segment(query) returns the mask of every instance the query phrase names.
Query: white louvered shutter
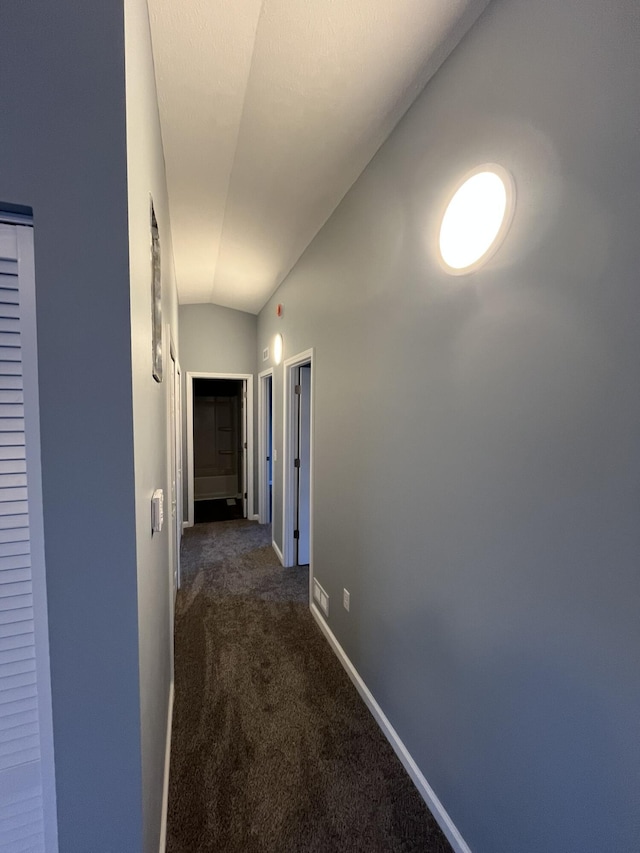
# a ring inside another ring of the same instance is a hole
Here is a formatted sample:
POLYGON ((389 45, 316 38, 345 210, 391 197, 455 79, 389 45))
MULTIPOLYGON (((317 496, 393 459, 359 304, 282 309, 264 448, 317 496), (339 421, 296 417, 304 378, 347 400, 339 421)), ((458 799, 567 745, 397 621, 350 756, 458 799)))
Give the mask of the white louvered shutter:
POLYGON ((35 357, 35 322, 33 290, 33 249, 32 228, 0 223, 0 853, 49 853, 58 849, 55 837, 55 814, 49 813, 54 802, 53 767, 44 562, 42 537, 38 423, 31 423, 31 438, 38 438, 38 446, 28 464, 29 426, 25 431, 25 407, 30 418, 37 420, 37 369, 35 357), (25 396, 31 401, 31 411, 25 404, 25 396))

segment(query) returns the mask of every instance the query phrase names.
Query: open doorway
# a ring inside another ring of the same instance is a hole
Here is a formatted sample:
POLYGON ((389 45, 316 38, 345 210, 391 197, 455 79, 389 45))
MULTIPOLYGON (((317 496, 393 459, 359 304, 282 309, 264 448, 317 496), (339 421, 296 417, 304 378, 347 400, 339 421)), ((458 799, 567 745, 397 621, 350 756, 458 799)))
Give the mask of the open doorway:
POLYGON ((252 376, 188 373, 187 378, 187 410, 188 524, 248 517, 252 499, 251 433, 249 427, 251 419, 252 376))
POLYGON ((181 390, 181 372, 173 337, 171 327, 167 325, 167 335, 169 343, 169 402, 170 408, 169 415, 170 449, 169 458, 170 474, 171 530, 173 561, 173 570, 172 599, 174 599, 180 584, 180 546, 182 535, 183 502, 182 497, 182 413, 181 390))
POLYGON ((273 445, 273 372, 271 368, 259 374, 258 398, 259 416, 259 448, 258 452, 259 464, 259 523, 264 524, 272 524, 273 464, 274 460, 273 445))
POLYGON ((309 565, 309 577, 312 584, 312 558, 313 444, 313 350, 309 350, 289 359, 284 363, 285 381, 285 413, 284 482, 283 553, 285 566, 309 565))

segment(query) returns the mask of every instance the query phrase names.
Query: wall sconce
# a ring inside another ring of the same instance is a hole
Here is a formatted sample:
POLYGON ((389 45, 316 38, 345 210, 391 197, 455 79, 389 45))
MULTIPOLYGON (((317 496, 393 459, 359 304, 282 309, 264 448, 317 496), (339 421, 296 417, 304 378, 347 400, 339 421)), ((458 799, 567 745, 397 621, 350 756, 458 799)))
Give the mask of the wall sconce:
POLYGON ((283 354, 283 340, 282 335, 278 333, 274 339, 273 348, 273 352, 274 362, 277 366, 281 363, 283 354))
POLYGON ((474 272, 495 254, 508 232, 515 210, 515 184, 509 172, 499 165, 485 164, 474 169, 459 185, 448 203, 441 224, 439 239, 440 261, 447 272, 454 275, 461 275, 474 272))

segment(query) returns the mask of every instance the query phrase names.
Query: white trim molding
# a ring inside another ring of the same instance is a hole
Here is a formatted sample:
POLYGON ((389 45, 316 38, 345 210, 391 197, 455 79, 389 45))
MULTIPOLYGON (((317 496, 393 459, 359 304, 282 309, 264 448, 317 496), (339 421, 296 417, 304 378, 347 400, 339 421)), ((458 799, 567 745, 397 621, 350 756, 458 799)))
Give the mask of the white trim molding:
POLYGON ((174 701, 174 682, 172 681, 170 688, 167 718, 167 732, 166 741, 162 805, 160 838, 159 853, 166 853, 167 820, 168 816, 168 797, 170 766, 171 741, 172 731, 172 724, 174 701))
POLYGON ((253 495, 254 487, 254 455, 253 451, 254 439, 253 400, 253 374, 240 374, 187 371, 186 376, 186 386, 187 424, 186 439, 187 461, 187 507, 188 517, 187 526, 191 527, 194 523, 194 484, 193 439, 193 380, 201 378, 210 379, 226 379, 246 381, 246 467, 247 519, 252 516, 254 508, 254 499, 253 495))
POLYGON ((283 426, 283 446, 282 479, 283 486, 282 543, 283 565, 288 568, 294 564, 294 541, 293 537, 294 521, 294 513, 295 471, 291 449, 294 445, 295 416, 292 403, 293 387, 292 378, 294 368, 308 363, 311 367, 310 435, 310 490, 309 513, 309 601, 312 601, 313 569, 313 558, 314 498, 314 451, 315 445, 314 422, 315 379, 314 347, 287 358, 284 362, 283 426))
POLYGON ((319 626, 355 687, 415 785, 420 794, 456 853, 471 853, 470 849, 432 788, 429 784, 413 758, 352 663, 325 620, 319 609, 312 602, 310 609, 313 617, 319 626))
POLYGON ((276 540, 272 540, 272 545, 273 549, 281 564, 284 566, 284 560, 282 552, 275 541, 276 540))
MULTIPOLYGON (((272 413, 273 419, 273 368, 271 367, 258 374, 258 511, 257 518, 261 524, 269 523, 272 519, 268 517, 269 494, 266 473, 266 457, 268 452, 267 443, 267 413, 266 380, 271 378, 271 391, 272 413)), ((273 457, 273 446, 270 451, 273 457)))

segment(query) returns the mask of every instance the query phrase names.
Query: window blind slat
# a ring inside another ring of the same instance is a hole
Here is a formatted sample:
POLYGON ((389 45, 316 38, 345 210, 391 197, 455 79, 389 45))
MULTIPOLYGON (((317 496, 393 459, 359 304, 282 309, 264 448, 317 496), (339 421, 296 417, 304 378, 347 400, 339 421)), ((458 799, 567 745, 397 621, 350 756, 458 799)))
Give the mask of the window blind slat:
POLYGON ((11 319, 20 319, 20 309, 19 305, 15 304, 8 304, 0 304, 0 317, 11 319))
POLYGON ((4 681, 6 679, 25 677, 35 673, 35 660, 31 658, 32 659, 12 661, 5 663, 0 662, 0 678, 4 681))
POLYGON ((32 607, 32 597, 30 593, 0 598, 0 620, 2 613, 9 614, 9 618, 5 620, 10 622, 10 615, 14 613, 17 610, 32 607))
POLYGON ((29 671, 1 677, 0 690, 0 702, 3 702, 3 694, 8 694, 14 689, 30 687, 35 687, 36 683, 35 672, 29 671))
POLYGON ((23 742, 25 739, 39 736, 39 728, 37 718, 35 722, 19 722, 13 727, 0 728, 0 748, 4 745, 23 742))
POLYGON ((7 516, 12 516, 26 514, 28 510, 28 506, 26 501, 8 501, 4 503, 0 502, 0 515, 7 516))
POLYGON ((16 649, 34 645, 32 630, 24 633, 20 633, 5 637, 0 637, 0 653, 12 649, 16 649))
POLYGON ((0 417, 0 432, 24 432, 24 418, 0 417))
POLYGON ((0 324, 0 347, 20 348, 21 344, 20 340, 19 325, 19 320, 16 329, 6 330, 1 329, 3 324, 0 324))
POLYGON ((45 853, 44 846, 44 836, 41 830, 25 840, 11 842, 11 846, 3 846, 2 842, 0 837, 0 853, 45 853))
POLYGON ((0 417, 4 418, 19 419, 24 419, 24 405, 20 402, 16 402, 4 403, 0 402, 0 417))
MULTIPOLYGON (((33 624, 33 620, 29 618, 24 618, 20 619, 15 619, 11 622, 4 622, 0 624, 0 647, 8 648, 4 643, 10 640, 14 640, 18 642, 22 639, 26 639, 33 635, 34 629, 33 624)), ((14 616, 17 611, 8 611, 14 616)), ((28 608, 21 612, 29 612, 28 608)))
POLYGON ((17 389, 21 390, 23 387, 22 375, 9 375, 0 373, 0 389, 17 389))
POLYGON ((5 803, 0 806, 0 821, 8 817, 12 814, 18 814, 35 808, 39 798, 37 791, 32 789, 26 791, 21 794, 8 794, 4 797, 5 803))
POLYGON ((14 630, 9 628, 5 629, 1 626, 17 623, 32 622, 33 618, 33 613, 30 600, 26 604, 21 607, 7 607, 0 611, 0 636, 4 636, 8 635, 2 631, 14 630))
POLYGON ((20 335, 20 320, 19 316, 13 317, 3 317, 0 312, 0 334, 9 334, 20 335))
POLYGON ((0 572, 4 569, 2 558, 6 557, 23 556, 30 554, 30 544, 28 540, 28 541, 4 543, 0 542, 0 572))
POLYGON ((0 476, 7 474, 21 474, 26 475, 26 460, 22 459, 7 459, 0 457, 0 476))
MULTIPOLYGON (((6 532, 7 536, 14 532, 19 532, 24 530, 28 530, 28 514, 17 515, 5 516, 0 515, 0 532, 6 532)), ((13 541, 9 539, 8 541, 13 541)))
POLYGON ((22 487, 26 489, 27 483, 26 472, 22 473, 3 473, 0 467, 0 488, 4 489, 22 487))
POLYGON ((0 543, 16 543, 30 540, 29 539, 29 530, 28 527, 16 528, 0 529, 0 543))
POLYGON ((7 592, 7 595, 16 595, 16 584, 27 584, 26 591, 31 593, 31 569, 30 565, 22 567, 6 568, 3 569, 0 564, 0 584, 5 588, 12 587, 11 591, 7 592))
POLYGON ((14 702, 24 699, 31 699, 37 703, 37 691, 35 683, 29 683, 9 688, 0 692, 0 715, 2 712, 2 707, 7 708, 12 706, 14 702))
POLYGON ((0 705, 0 720, 19 714, 27 714, 33 712, 37 713, 37 697, 34 695, 8 701, 0 705))

